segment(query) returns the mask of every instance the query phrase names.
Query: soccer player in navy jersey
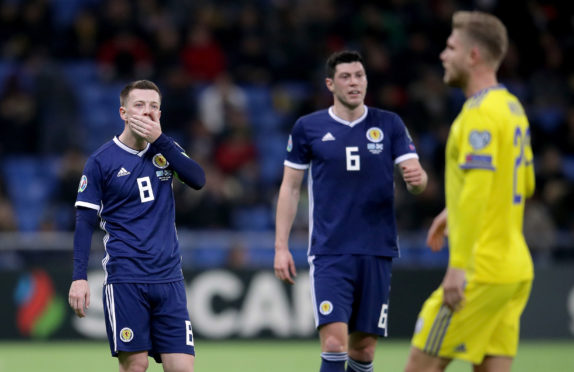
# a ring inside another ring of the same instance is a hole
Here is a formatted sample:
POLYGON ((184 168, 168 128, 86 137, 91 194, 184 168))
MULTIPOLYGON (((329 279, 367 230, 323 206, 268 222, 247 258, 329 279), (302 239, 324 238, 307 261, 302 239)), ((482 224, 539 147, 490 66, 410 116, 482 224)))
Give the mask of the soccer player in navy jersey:
POLYGON ((364 100, 367 88, 367 78, 361 54, 353 51, 341 51, 330 56, 326 65, 326 85, 333 95, 333 106, 299 118, 295 124, 288 141, 283 179, 279 193, 276 217, 276 231, 274 267, 276 276, 285 282, 293 284, 296 271, 292 255, 288 247, 288 239, 296 212, 305 170, 309 169, 308 180, 310 213, 308 257, 315 317, 321 344, 321 372, 372 372, 375 347, 379 336, 387 336, 387 321, 392 259, 399 255, 394 208, 394 170, 398 168, 409 191, 414 194, 422 193, 427 183, 427 175, 421 166, 412 140, 401 118, 394 113, 364 105, 364 100))
POLYGON ((161 93, 152 81, 140 80, 128 84, 121 92, 119 113, 125 124, 123 132, 102 146, 88 158, 78 189, 76 225, 74 240, 74 262, 73 279, 69 293, 69 304, 79 317, 83 317, 90 301, 90 294, 87 278, 87 267, 93 231, 98 224, 106 233, 104 238, 105 256, 102 262, 105 273, 103 293, 106 327, 112 355, 118 357, 120 371, 145 371, 148 366, 148 355, 163 363, 164 371, 193 371, 195 350, 191 324, 187 308, 180 253, 175 224, 174 200, 172 186, 174 176, 195 190, 202 188, 205 183, 204 170, 185 154, 184 150, 169 137, 162 133, 160 122, 161 93))

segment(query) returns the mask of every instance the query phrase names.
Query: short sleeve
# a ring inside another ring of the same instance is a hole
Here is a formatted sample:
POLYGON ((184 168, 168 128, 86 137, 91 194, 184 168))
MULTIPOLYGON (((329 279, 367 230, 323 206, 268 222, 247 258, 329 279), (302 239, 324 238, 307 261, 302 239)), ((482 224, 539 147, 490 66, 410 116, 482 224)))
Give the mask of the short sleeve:
POLYGON ((397 164, 405 160, 413 158, 418 158, 415 146, 409 132, 401 118, 397 115, 393 115, 393 130, 391 139, 392 143, 392 156, 394 160, 395 164, 397 164))
POLYGON ((467 118, 463 124, 461 136, 459 138, 459 146, 460 150, 458 160, 459 168, 466 169, 476 169, 495 170, 497 163, 497 152, 499 137, 494 123, 487 114, 476 108, 467 118))
POLYGON ((303 121, 300 118, 295 124, 290 135, 289 136, 286 151, 286 156, 285 165, 296 169, 307 169, 311 161, 311 148, 304 129, 303 121))
POLYGON ((100 211, 102 196, 102 185, 103 179, 100 168, 98 164, 93 157, 90 157, 86 163, 78 188, 78 192, 75 207, 83 207, 100 211))

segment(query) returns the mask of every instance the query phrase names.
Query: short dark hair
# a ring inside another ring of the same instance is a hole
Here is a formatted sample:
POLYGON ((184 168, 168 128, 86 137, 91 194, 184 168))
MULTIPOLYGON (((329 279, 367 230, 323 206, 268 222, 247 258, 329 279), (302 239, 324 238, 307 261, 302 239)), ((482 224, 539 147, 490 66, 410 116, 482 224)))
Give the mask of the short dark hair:
POLYGON ((161 93, 157 85, 151 81, 147 80, 138 80, 127 84, 122 90, 120 94, 120 105, 125 106, 126 101, 131 91, 135 89, 152 90, 156 91, 159 95, 161 102, 161 93))
POLYGON ((345 63, 360 62, 364 66, 363 58, 359 52, 347 50, 336 52, 330 55, 326 63, 326 76, 329 78, 333 78, 335 74, 336 67, 338 64, 345 63))

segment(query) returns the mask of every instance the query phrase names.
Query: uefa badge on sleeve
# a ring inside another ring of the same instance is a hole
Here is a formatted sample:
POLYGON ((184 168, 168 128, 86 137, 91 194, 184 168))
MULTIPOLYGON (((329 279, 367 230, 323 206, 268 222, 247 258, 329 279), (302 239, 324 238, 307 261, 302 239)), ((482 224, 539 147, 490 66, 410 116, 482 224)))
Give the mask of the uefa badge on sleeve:
POLYGON ((78 188, 78 193, 80 193, 84 191, 87 187, 88 181, 87 176, 83 175, 82 175, 78 188))
POLYGON ((287 147, 287 151, 290 152, 292 151, 293 147, 293 142, 292 137, 293 136, 289 135, 287 147))

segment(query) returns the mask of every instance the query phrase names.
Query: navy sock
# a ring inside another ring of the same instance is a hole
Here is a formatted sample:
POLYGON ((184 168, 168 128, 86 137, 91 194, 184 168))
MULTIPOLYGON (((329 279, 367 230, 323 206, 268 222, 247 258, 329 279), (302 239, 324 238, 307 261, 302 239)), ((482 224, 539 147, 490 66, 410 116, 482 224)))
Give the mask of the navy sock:
POLYGON ((351 358, 348 358, 347 368, 346 372, 373 372, 373 362, 365 362, 357 361, 351 358))
POLYGON ((322 362, 321 363, 320 372, 345 372, 345 363, 347 359, 347 352, 321 352, 321 358, 322 362))

